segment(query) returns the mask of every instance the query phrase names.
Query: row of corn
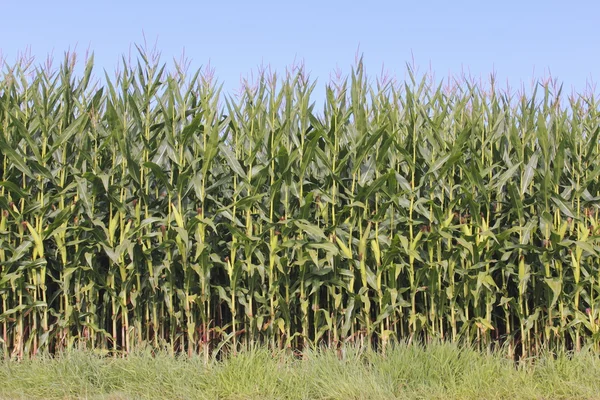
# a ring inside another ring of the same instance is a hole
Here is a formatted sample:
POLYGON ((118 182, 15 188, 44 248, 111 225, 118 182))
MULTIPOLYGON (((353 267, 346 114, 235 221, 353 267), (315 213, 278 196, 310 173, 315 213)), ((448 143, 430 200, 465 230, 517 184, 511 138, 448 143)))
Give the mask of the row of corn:
POLYGON ((315 86, 302 69, 289 70, 282 78, 264 73, 254 82, 246 82, 237 96, 222 93, 210 74, 190 74, 179 64, 168 69, 141 50, 138 63, 124 63, 116 76, 93 77, 91 59, 79 74, 71 56, 58 69, 35 68, 23 62, 5 68, 0 83, 0 351, 4 357, 21 357, 75 347, 125 353, 146 345, 190 354, 259 343, 274 347, 339 346, 347 342, 370 343, 383 350, 391 340, 456 340, 485 349, 503 344, 515 357, 534 354, 541 349, 577 349, 600 345, 600 274, 598 208, 600 201, 600 114, 594 94, 567 97, 552 83, 540 84, 527 96, 498 91, 493 80, 483 87, 464 80, 448 87, 411 74, 406 84, 384 78, 369 82, 359 61, 348 77, 327 83, 324 107, 313 102, 315 86))

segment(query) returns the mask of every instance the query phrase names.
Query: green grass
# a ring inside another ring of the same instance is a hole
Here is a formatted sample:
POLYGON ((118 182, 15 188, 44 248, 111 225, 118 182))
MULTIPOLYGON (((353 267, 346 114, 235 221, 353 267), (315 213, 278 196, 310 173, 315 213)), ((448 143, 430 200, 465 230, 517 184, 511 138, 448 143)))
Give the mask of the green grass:
POLYGON ((337 351, 328 350, 306 352, 303 359, 261 348, 242 352, 225 360, 206 363, 201 357, 176 358, 163 353, 138 352, 126 358, 103 358, 88 352, 72 351, 54 359, 41 357, 20 362, 0 362, 0 399, 285 399, 515 399, 600 399, 600 360, 590 352, 554 355, 546 353, 516 365, 501 353, 486 354, 451 344, 421 346, 404 344, 388 348, 385 355, 355 347, 347 348, 341 360, 337 351))

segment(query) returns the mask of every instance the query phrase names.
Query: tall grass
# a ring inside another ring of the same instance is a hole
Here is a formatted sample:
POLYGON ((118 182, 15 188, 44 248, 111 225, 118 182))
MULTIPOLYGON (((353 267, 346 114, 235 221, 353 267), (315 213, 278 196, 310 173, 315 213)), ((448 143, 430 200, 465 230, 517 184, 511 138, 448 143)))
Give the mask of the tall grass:
POLYGON ((299 360, 287 352, 269 350, 263 347, 241 351, 235 356, 230 354, 218 361, 211 359, 207 362, 200 357, 173 357, 166 353, 134 352, 125 358, 100 357, 88 351, 68 351, 55 358, 41 356, 20 362, 0 361, 0 398, 7 399, 180 399, 468 399, 599 399, 600 383, 595 377, 600 373, 600 363, 596 354, 584 351, 570 356, 563 354, 557 356, 545 353, 536 358, 536 364, 524 363, 517 368, 500 353, 485 354, 459 345, 433 343, 426 346, 401 344, 389 345, 385 356, 358 346, 348 345, 345 358, 341 361, 333 349, 306 352, 306 360, 299 360))
POLYGON ((168 69, 142 49, 137 63, 125 63, 118 74, 94 85, 91 58, 80 75, 71 56, 56 71, 19 63, 6 67, 0 83, 0 348, 6 358, 76 347, 126 353, 145 345, 170 348, 170 352, 209 353, 218 346, 263 343, 275 348, 358 342, 384 347, 392 339, 461 341, 485 349, 504 343, 512 354, 527 357, 543 348, 565 350, 599 346, 599 194, 600 118, 597 100, 593 94, 565 99, 556 86, 540 83, 531 95, 519 96, 463 81, 447 88, 411 74, 408 82, 368 81, 361 61, 346 79, 326 86, 326 104, 321 111, 310 101, 316 84, 300 69, 288 72, 283 79, 265 74, 235 97, 224 95, 209 73, 188 74, 180 64, 168 69))

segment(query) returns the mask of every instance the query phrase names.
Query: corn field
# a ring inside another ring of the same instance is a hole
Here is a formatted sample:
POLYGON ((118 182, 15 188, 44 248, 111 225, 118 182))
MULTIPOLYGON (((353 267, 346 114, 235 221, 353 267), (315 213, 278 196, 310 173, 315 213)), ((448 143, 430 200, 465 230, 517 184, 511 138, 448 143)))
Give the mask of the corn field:
POLYGON ((383 349, 392 340, 461 341, 485 350, 503 344, 518 358, 548 349, 600 348, 600 229, 599 225, 600 185, 600 111, 594 94, 566 97, 556 85, 540 83, 531 95, 498 91, 493 80, 485 86, 464 80, 448 86, 411 73, 406 83, 367 79, 362 62, 358 62, 348 77, 327 83, 325 106, 317 109, 311 99, 316 85, 302 69, 291 70, 282 78, 265 73, 235 96, 224 95, 209 73, 190 74, 178 63, 170 69, 141 50, 138 62, 124 62, 120 72, 97 83, 92 77, 93 57, 78 75, 70 55, 59 68, 35 68, 22 62, 4 69, 0 84, 0 348, 4 358, 19 358, 74 347, 124 354, 142 346, 171 349, 174 353, 206 353, 224 346, 263 344, 276 349, 363 342, 383 349))

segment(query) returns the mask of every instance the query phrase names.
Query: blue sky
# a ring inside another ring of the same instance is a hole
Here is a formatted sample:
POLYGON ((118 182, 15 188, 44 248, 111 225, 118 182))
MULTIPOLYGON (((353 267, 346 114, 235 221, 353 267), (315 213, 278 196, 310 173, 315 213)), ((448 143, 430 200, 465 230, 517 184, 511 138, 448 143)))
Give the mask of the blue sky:
POLYGON ((348 74, 358 51, 363 54, 369 76, 374 77, 384 69, 401 80, 406 77, 406 63, 414 63, 420 72, 434 71, 437 81, 464 72, 486 79, 493 70, 502 84, 509 82, 512 87, 530 86, 531 80, 551 74, 564 84, 566 91, 584 92, 587 81, 598 81, 600 63, 598 18, 600 3, 589 1, 446 1, 369 1, 317 1, 184 1, 32 1, 28 2, 5 0, 0 4, 4 17, 0 26, 0 49, 5 59, 11 64, 27 47, 40 63, 52 52, 59 61, 65 50, 76 48, 82 55, 88 48, 94 51, 99 76, 103 67, 112 73, 122 54, 127 54, 134 43, 156 43, 164 62, 180 57, 184 49, 193 69, 211 64, 227 92, 239 87, 240 80, 263 63, 280 72, 295 62, 303 61, 312 78, 318 78, 321 88, 337 68, 348 74))

